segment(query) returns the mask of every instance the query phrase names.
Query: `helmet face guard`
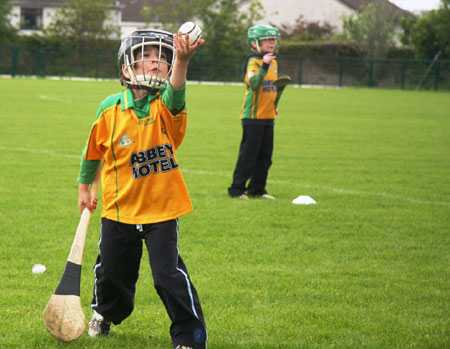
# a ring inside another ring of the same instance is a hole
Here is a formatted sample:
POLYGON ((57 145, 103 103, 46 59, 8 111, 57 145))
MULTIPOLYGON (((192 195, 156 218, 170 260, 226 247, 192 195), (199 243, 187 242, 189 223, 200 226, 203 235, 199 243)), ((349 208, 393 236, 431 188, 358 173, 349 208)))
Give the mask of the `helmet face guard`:
POLYGON ((258 25, 251 27, 248 31, 248 44, 251 49, 255 50, 251 42, 255 42, 256 47, 256 51, 259 52, 261 48, 261 40, 270 39, 274 39, 276 44, 274 52, 278 52, 278 46, 280 39, 280 35, 279 31, 276 27, 269 25, 258 25))
POLYGON ((150 91, 158 90, 167 86, 172 70, 173 64, 175 57, 175 50, 172 33, 161 30, 155 30, 150 29, 146 30, 137 30, 122 40, 118 55, 118 62, 120 73, 120 79, 122 84, 133 88, 139 88, 150 91), (143 67, 146 62, 150 62, 157 63, 156 74, 153 75, 146 73, 143 67), (150 45, 157 49, 157 60, 155 57, 145 58, 144 52, 150 45), (168 67, 166 76, 159 76, 163 65, 168 67), (127 72, 129 77, 125 76, 122 70, 122 66, 127 72), (137 69, 137 63, 140 63, 142 69, 137 69), (139 52, 141 57, 138 58, 139 52))

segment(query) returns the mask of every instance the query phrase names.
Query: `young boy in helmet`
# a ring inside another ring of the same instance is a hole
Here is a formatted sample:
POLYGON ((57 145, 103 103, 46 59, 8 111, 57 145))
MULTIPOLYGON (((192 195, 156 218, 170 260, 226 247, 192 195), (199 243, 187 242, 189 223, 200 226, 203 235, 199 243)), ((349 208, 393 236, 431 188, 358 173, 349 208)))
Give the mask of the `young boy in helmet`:
POLYGON ((241 115, 241 120, 243 128, 243 134, 238 157, 233 176, 233 181, 228 190, 229 196, 248 200, 248 196, 275 199, 274 196, 268 194, 265 188, 273 151, 274 121, 277 114, 276 103, 276 87, 272 86, 272 82, 278 78, 276 58, 275 54, 280 36, 278 29, 270 25, 255 25, 248 30, 248 44, 254 52, 248 56, 245 76, 246 90, 241 115))
POLYGON ((102 221, 98 256, 94 269, 95 275, 94 294, 91 307, 94 311, 88 330, 89 336, 108 335, 111 323, 118 325, 132 313, 134 306, 135 289, 142 253, 142 240, 144 240, 148 251, 155 287, 166 308, 171 321, 170 334, 175 348, 205 348, 207 334, 200 301, 181 257, 178 253, 178 218, 192 211, 192 204, 178 164, 176 150, 182 141, 186 130, 186 117, 185 100, 186 76, 189 60, 204 41, 200 39, 194 46, 189 45, 188 35, 172 34, 165 30, 137 30, 122 40, 119 55, 120 81, 127 88, 120 93, 108 97, 101 104, 83 152, 79 177, 79 209, 96 210, 97 199, 91 198, 88 188, 102 160, 102 221))

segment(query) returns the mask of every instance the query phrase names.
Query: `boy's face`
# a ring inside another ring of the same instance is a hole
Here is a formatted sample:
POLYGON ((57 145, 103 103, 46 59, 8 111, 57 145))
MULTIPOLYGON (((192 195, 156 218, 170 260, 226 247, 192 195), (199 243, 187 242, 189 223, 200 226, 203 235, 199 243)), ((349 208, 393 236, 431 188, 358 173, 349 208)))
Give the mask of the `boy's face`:
MULTIPOLYGON (((149 45, 145 45, 143 52, 141 47, 136 50, 137 53, 135 59, 136 63, 133 64, 134 71, 137 76, 141 75, 154 76, 165 79, 167 76, 169 68, 167 53, 162 49, 160 63, 158 68, 159 50, 159 46, 149 45)), ((130 78, 129 73, 124 64, 122 70, 125 77, 130 78)))
POLYGON ((276 40, 273 38, 269 38, 267 39, 261 39, 260 42, 260 49, 262 52, 266 52, 273 53, 275 49, 276 45, 276 40))
POLYGON ((272 53, 275 51, 277 43, 275 38, 269 38, 265 39, 260 39, 259 51, 255 41, 252 41, 251 43, 253 47, 257 52, 261 53, 263 52, 268 53, 272 53))

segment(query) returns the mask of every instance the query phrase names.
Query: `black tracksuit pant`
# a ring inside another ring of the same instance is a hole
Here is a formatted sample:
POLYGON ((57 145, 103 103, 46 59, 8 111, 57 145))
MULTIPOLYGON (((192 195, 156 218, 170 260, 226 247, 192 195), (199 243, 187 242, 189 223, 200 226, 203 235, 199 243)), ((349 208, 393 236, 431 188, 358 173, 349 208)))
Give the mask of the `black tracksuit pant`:
MULTIPOLYGON (((231 185, 228 189, 228 194, 232 197, 239 196, 247 191, 250 196, 260 196, 267 193, 265 188, 269 169, 272 163, 271 158, 272 158, 274 139, 274 132, 273 119, 270 124, 260 123, 243 123, 243 134, 240 146, 239 154, 233 175, 233 181, 231 185), (248 180, 250 180, 247 189, 246 185, 248 180)), ((253 120, 256 121, 264 121, 262 120, 253 120)))
POLYGON ((142 240, 144 240, 148 251, 155 289, 163 302, 172 322, 170 332, 174 346, 183 345, 198 348, 206 348, 206 328, 202 311, 197 292, 191 281, 186 267, 181 257, 178 253, 178 219, 159 223, 139 225, 131 225, 102 218, 102 225, 97 262, 94 268, 95 276, 94 295, 92 303, 92 308, 116 325, 120 323, 133 312, 136 283, 138 279, 140 263, 142 255, 142 240))

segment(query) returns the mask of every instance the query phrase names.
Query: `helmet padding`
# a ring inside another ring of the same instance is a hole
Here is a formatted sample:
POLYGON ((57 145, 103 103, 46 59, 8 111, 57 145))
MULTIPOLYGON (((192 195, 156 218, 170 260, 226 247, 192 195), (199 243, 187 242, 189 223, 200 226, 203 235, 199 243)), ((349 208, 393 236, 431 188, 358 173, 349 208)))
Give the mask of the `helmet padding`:
POLYGON ((123 85, 131 87, 136 87, 148 90, 157 90, 166 87, 171 74, 176 51, 174 45, 173 38, 173 34, 169 32, 161 30, 145 29, 138 30, 123 38, 118 54, 118 62, 120 73, 120 80, 123 85), (168 72, 166 77, 159 77, 135 71, 135 64, 138 62, 144 62, 144 50, 149 45, 156 46, 158 50, 158 57, 157 61, 159 70, 161 64, 168 64, 168 72), (129 77, 125 76, 122 71, 122 66, 127 70, 129 77), (141 52, 141 60, 137 61, 138 53, 141 52), (167 58, 163 60, 161 56, 164 52, 167 58))

